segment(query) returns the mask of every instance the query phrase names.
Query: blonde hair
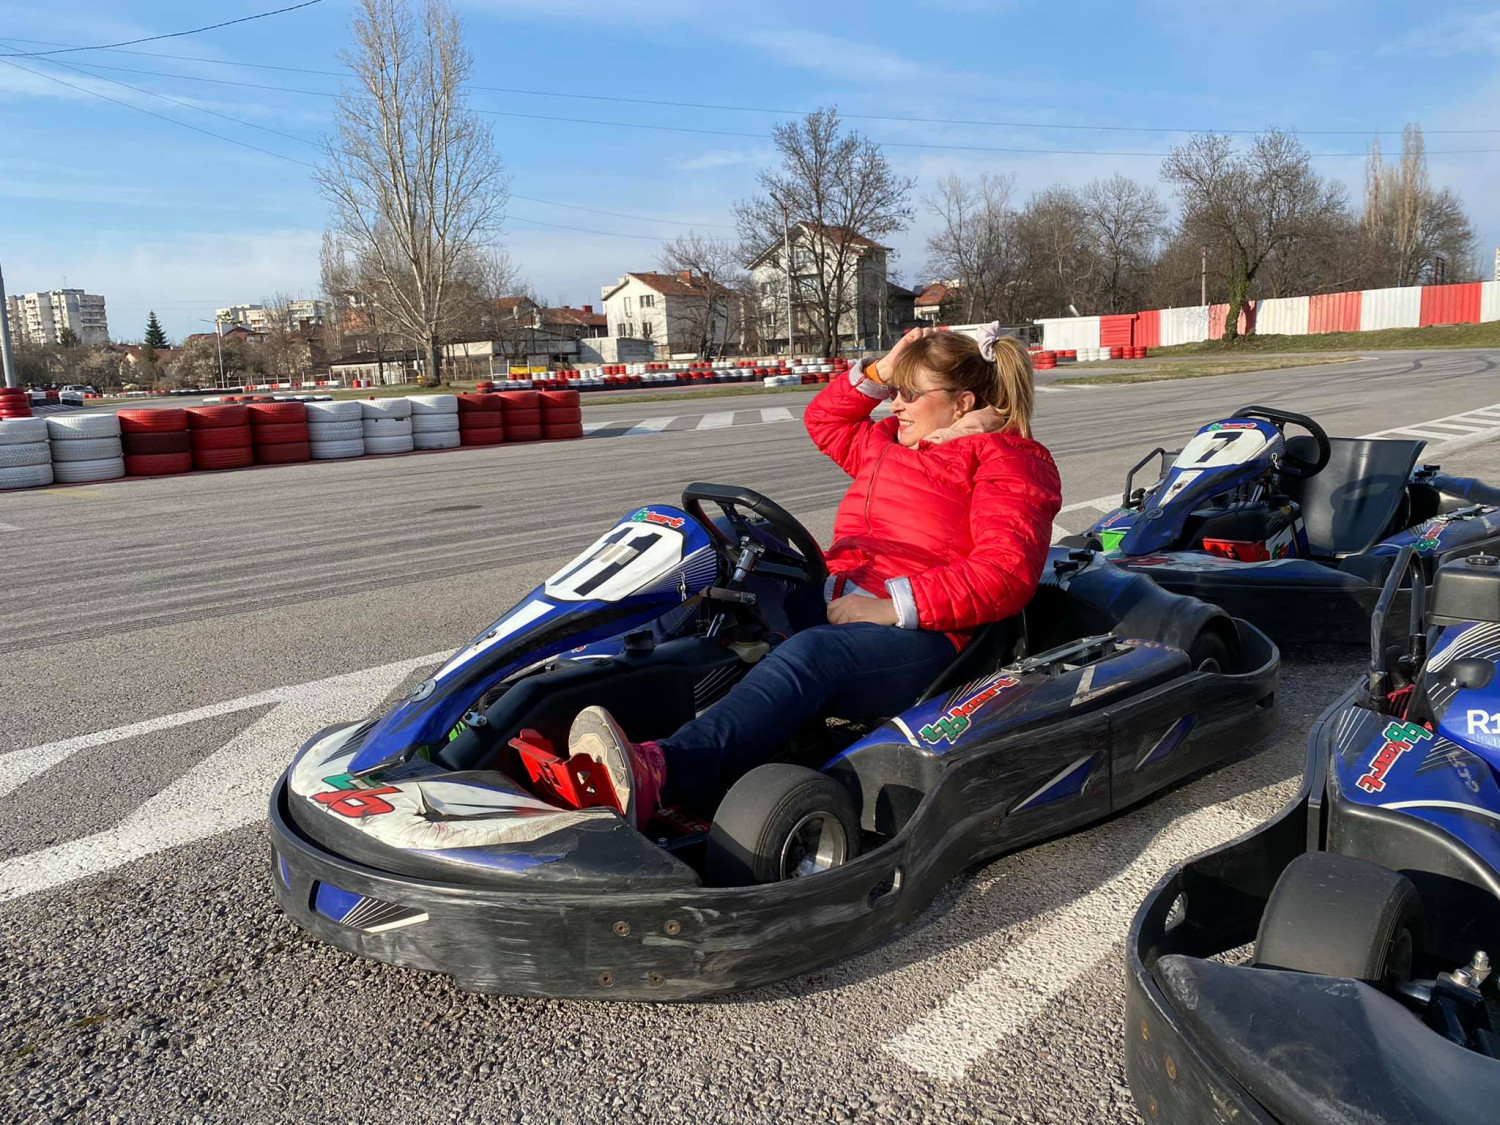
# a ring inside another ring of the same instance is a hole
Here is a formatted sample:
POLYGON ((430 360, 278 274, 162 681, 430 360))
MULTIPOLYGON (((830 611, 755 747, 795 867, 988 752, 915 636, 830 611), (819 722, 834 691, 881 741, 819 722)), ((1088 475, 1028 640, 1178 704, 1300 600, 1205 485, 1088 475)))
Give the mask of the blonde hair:
POLYGON ((940 332, 918 339, 901 351, 888 379, 899 390, 911 395, 921 389, 915 385, 918 370, 925 369, 933 373, 939 385, 953 393, 971 392, 978 407, 993 407, 1003 420, 1002 432, 1011 432, 1027 438, 1032 437, 1030 423, 1034 405, 1033 367, 1029 354, 1014 336, 1002 336, 994 343, 994 361, 984 359, 976 339, 956 332, 940 332))

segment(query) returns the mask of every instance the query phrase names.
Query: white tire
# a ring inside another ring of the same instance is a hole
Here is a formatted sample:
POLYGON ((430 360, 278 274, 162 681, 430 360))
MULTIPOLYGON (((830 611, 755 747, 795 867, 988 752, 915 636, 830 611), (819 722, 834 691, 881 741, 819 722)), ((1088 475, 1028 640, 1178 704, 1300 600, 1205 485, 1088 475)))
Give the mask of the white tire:
POLYGON ((394 454, 411 452, 414 448, 413 436, 409 434, 402 436, 365 437, 364 448, 366 454, 394 454))
POLYGON ((456 428, 452 431, 434 432, 418 432, 413 434, 413 445, 416 450, 428 450, 458 448, 461 444, 461 437, 456 428))
POLYGON ((54 483, 53 467, 50 463, 15 467, 0 467, 0 490, 39 487, 54 483))
POLYGON ((307 418, 309 422, 327 422, 357 420, 362 417, 362 404, 356 401, 331 401, 309 402, 306 407, 307 418))
POLYGON ((111 438, 89 438, 65 440, 54 440, 51 444, 51 457, 54 462, 82 462, 123 457, 122 439, 118 437, 111 438))
POLYGON ((409 437, 412 433, 412 423, 410 418, 365 418, 362 422, 362 433, 365 439, 380 438, 409 437))
POLYGON ((49 433, 46 418, 18 418, 14 419, 0 419, 0 446, 16 444, 31 444, 48 440, 49 433))
POLYGON ((393 397, 360 402, 363 419, 408 419, 412 413, 412 403, 404 398, 393 397))
POLYGON ((49 435, 54 440, 119 437, 121 432, 118 416, 113 413, 85 413, 71 415, 51 416, 46 419, 49 435))
POLYGON ((413 415, 456 414, 458 410, 458 403, 457 396, 452 394, 410 395, 408 399, 411 405, 411 411, 413 415))
POLYGON ((340 459, 364 456, 365 450, 363 438, 353 438, 351 439, 309 443, 312 460, 340 459))
POLYGON ((459 429, 459 422, 457 413, 448 414, 442 413, 415 413, 411 420, 413 434, 425 434, 456 433, 459 429))
POLYGON ((44 440, 32 443, 0 445, 0 469, 9 468, 31 467, 51 464, 50 443, 44 440))
POLYGON ((54 462, 53 469, 55 480, 61 483, 74 483, 102 481, 120 478, 126 474, 122 456, 102 459, 75 461, 54 462))
POLYGON ((349 440, 363 437, 363 424, 360 418, 345 420, 324 422, 311 420, 308 424, 309 441, 316 443, 349 440))

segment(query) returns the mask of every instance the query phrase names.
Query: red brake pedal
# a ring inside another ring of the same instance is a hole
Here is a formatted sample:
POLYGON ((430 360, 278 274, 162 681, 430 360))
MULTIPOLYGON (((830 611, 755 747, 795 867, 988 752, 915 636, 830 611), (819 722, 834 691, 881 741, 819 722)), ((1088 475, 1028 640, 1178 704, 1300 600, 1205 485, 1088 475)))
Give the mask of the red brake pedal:
POLYGON ((518 751, 534 791, 569 808, 609 807, 618 810, 620 805, 607 770, 589 755, 577 755, 564 759, 555 753, 550 742, 533 729, 527 728, 508 744, 518 751))

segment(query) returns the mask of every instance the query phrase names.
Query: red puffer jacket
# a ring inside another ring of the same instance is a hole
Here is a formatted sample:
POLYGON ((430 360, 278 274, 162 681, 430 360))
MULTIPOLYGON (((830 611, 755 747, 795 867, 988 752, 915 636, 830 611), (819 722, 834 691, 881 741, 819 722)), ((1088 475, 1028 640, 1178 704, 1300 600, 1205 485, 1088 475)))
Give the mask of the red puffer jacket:
POLYGON ((969 630, 1017 614, 1030 601, 1041 576, 1061 499, 1059 474, 1049 452, 1037 441, 1007 433, 979 433, 906 448, 897 441, 895 416, 873 424, 868 416, 887 393, 881 385, 838 377, 808 405, 803 421, 816 446, 854 478, 837 511, 833 546, 826 552, 830 572, 872 593, 884 592, 895 601, 902 625, 949 632, 961 646, 969 630))

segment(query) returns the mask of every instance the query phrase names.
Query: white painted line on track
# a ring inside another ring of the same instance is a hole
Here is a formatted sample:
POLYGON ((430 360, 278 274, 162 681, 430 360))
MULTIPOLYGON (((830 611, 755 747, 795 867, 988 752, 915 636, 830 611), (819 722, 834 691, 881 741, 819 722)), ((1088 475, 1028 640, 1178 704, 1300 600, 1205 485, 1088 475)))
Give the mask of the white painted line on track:
POLYGON ((712 412, 703 416, 695 429, 704 430, 722 428, 734 425, 735 411, 712 412))
POLYGON ((659 433, 665 430, 678 416, 673 415, 648 418, 637 424, 631 429, 625 432, 622 436, 640 436, 659 433))
POLYGON ((264 818, 268 792, 300 744, 323 725, 366 717, 409 673, 443 660, 447 651, 307 683, 275 689, 231 701, 68 740, 12 752, 0 760, 2 794, 78 751, 273 702, 275 707, 112 828, 0 863, 0 903, 138 861, 165 849, 225 832, 264 818))
POLYGON ((761 422, 769 423, 794 420, 790 409, 785 407, 776 407, 772 408, 760 408, 761 422))
POLYGON ((20 527, 6 523, 0 523, 0 532, 18 532, 22 530, 20 527))
POLYGON ((1221 803, 1188 813, 1164 828, 1156 838, 1123 872, 1071 903, 1044 916, 1042 925, 1014 946, 1007 947, 994 964, 952 995, 935 1011, 883 1045, 883 1049, 912 1068, 944 1081, 962 1080, 968 1068, 1036 1017, 1049 1002, 1099 966, 1123 938, 1143 896, 1170 866, 1252 829, 1262 821, 1221 803))
POLYGON ((600 429, 607 427, 611 423, 603 421, 591 421, 582 423, 583 434, 588 435, 600 429))

